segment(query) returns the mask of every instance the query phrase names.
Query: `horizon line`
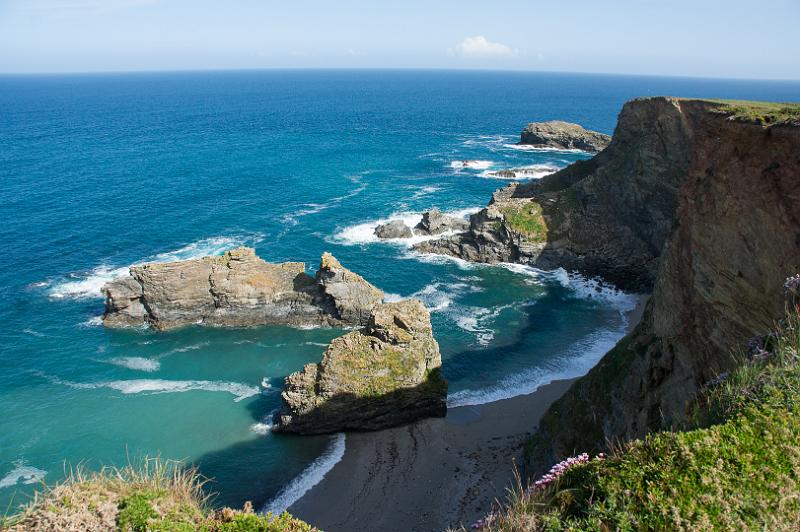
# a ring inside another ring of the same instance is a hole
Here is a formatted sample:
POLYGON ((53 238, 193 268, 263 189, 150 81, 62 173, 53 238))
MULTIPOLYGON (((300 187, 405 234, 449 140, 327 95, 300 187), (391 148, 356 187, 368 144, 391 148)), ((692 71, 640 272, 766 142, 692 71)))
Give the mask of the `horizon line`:
POLYGON ((486 72, 532 74, 547 74, 630 77, 688 79, 728 81, 770 82, 787 83, 800 83, 800 78, 793 79, 785 78, 758 78, 690 75, 680 74, 644 74, 613 72, 599 72, 544 70, 487 68, 401 67, 267 67, 215 68, 204 68, 146 69, 116 70, 93 70, 16 72, 10 71, 6 72, 0 71, 0 76, 32 76, 54 76, 148 74, 217 73, 233 72, 300 71, 392 71, 459 72, 486 72))

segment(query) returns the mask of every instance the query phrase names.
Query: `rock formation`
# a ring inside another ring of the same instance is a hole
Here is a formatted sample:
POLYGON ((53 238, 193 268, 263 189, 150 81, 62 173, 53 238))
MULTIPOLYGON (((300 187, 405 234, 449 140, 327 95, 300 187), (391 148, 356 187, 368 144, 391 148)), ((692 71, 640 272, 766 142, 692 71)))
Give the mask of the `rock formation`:
POLYGON ((385 224, 379 225, 375 228, 374 233, 378 238, 385 239, 392 239, 411 238, 413 235, 412 229, 405 224, 402 220, 393 220, 385 224))
POLYGON ((147 264, 131 267, 129 275, 106 284, 103 289, 106 299, 104 325, 114 327, 148 324, 158 329, 167 329, 190 324, 233 326, 250 326, 270 324, 308 325, 363 325, 374 307, 382 301, 383 293, 358 275, 346 269, 328 253, 324 253, 316 279, 305 273, 305 264, 295 262, 272 264, 260 259, 252 248, 238 248, 222 255, 176 262, 147 264))
POLYGON ((320 363, 306 365, 304 369, 287 377, 282 395, 283 407, 274 417, 274 431, 307 434, 329 433, 344 430, 375 430, 401 424, 424 417, 446 415, 447 383, 440 374, 441 359, 437 342, 433 337, 429 312, 419 300, 406 300, 376 306, 365 328, 332 340, 320 363))
POLYGON ((529 123, 522 132, 519 144, 544 148, 567 149, 576 149, 595 153, 601 151, 609 144, 611 137, 605 134, 584 129, 581 125, 560 121, 548 121, 537 123, 529 123))
POLYGON ((434 208, 422 214, 422 219, 413 229, 409 227, 401 220, 393 220, 385 224, 379 225, 375 228, 374 233, 378 238, 385 239, 411 238, 413 236, 431 236, 451 232, 461 232, 466 231, 469 227, 469 222, 459 217, 443 214, 438 208, 434 208))
POLYGON ((592 276, 601 276, 624 288, 635 290, 649 290, 653 284, 661 251, 675 221, 679 187, 684 181, 693 147, 692 141, 698 122, 717 115, 710 113, 711 103, 662 98, 629 101, 622 109, 613 139, 607 148, 590 160, 582 161, 541 179, 523 184, 513 184, 496 192, 487 208, 472 216, 469 231, 463 234, 420 243, 417 247, 419 251, 454 255, 468 260, 484 262, 520 262, 547 269, 562 267, 592 276))
MULTIPOLYGON (((687 406, 704 384, 736 365, 731 350, 751 337, 771 329, 772 321, 784 315, 783 279, 800 271, 800 124, 786 122, 768 126, 731 115, 724 104, 659 98, 628 103, 616 129, 632 150, 608 159, 610 148, 593 160, 579 165, 558 177, 561 185, 593 196, 577 198, 585 214, 598 213, 598 196, 619 206, 622 197, 634 211, 617 210, 617 238, 627 237, 628 247, 620 243, 611 257, 624 264, 638 263, 641 273, 657 272, 654 291, 639 325, 549 409, 536 436, 533 457, 548 460, 605 447, 608 442, 640 437, 648 432, 680 425, 687 415, 687 406), (642 149, 656 144, 632 142, 632 131, 657 132, 661 143, 676 155, 670 160, 662 158, 663 150, 642 149), (592 167, 583 185, 573 177, 581 174, 581 166, 592 167), (614 178, 603 169, 617 168, 620 173, 614 178), (660 187, 646 176, 662 176, 660 187), (613 188, 604 195, 602 185, 613 188), (641 122, 634 129, 634 118, 641 122)), ((601 219, 597 231, 613 229, 610 219, 601 219)), ((608 238, 597 233, 598 244, 610 250, 608 238)), ((537 193, 557 190, 554 180, 537 193)), ((574 224, 577 220, 573 211, 566 218, 574 224)))

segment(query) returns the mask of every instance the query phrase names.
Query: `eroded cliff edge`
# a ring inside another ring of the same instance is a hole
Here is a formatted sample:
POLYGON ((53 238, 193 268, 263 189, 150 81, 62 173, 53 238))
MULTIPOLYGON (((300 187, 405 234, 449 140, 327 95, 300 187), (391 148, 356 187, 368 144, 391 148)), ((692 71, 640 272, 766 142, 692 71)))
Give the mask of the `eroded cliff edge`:
MULTIPOLYGON (((723 104, 680 100, 656 99, 638 101, 634 105, 663 109, 669 122, 680 127, 662 136, 664 145, 681 148, 680 158, 688 162, 684 175, 674 175, 668 186, 677 184, 674 215, 668 217, 670 204, 639 190, 640 178, 649 168, 629 177, 628 191, 616 193, 632 198, 641 193, 640 201, 659 217, 642 218, 642 232, 632 232, 632 249, 641 253, 649 235, 650 253, 656 259, 658 239, 665 238, 660 262, 639 261, 644 280, 656 270, 654 291, 640 324, 549 409, 534 439, 533 457, 547 461, 580 451, 603 449, 610 442, 640 437, 651 431, 680 426, 687 414, 687 406, 704 384, 737 365, 730 351, 765 330, 784 314, 783 280, 800 270, 800 123, 791 120, 769 126, 732 115, 723 104)), ((664 122, 660 112, 655 112, 656 124, 664 122)), ((621 220, 632 220, 620 212, 621 220)), ((599 234, 601 244, 608 241, 599 234)))

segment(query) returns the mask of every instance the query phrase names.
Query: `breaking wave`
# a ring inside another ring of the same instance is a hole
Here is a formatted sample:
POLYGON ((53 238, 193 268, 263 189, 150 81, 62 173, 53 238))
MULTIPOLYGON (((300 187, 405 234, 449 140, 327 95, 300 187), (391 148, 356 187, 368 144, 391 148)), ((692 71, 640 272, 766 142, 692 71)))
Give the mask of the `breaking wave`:
MULTIPOLYGON (((102 264, 87 272, 71 274, 65 278, 46 284, 49 288, 47 292, 48 296, 54 299, 79 299, 98 298, 102 297, 101 289, 106 283, 128 274, 130 266, 119 267, 106 264, 102 264)), ((237 236, 222 236, 203 239, 174 250, 157 254, 143 259, 134 263, 160 263, 191 259, 212 255, 220 255, 226 251, 242 245, 253 245, 263 240, 264 235, 259 233, 237 236)))
MULTIPOLYGON (((451 232, 434 235, 416 235, 409 238, 389 239, 380 239, 374 233, 376 228, 391 221, 401 220, 409 227, 413 229, 422 219, 422 212, 397 212, 388 217, 358 224, 348 226, 336 233, 332 238, 333 243, 345 245, 360 245, 381 242, 400 244, 407 247, 423 241, 444 237, 456 233, 451 232)), ((479 211, 479 208, 469 208, 443 213, 449 216, 465 218, 479 211)))
POLYGON ((287 509, 321 481, 330 470, 343 458, 346 447, 346 438, 344 432, 335 435, 325 452, 313 462, 302 472, 280 491, 277 496, 265 505, 263 511, 278 514, 287 509))

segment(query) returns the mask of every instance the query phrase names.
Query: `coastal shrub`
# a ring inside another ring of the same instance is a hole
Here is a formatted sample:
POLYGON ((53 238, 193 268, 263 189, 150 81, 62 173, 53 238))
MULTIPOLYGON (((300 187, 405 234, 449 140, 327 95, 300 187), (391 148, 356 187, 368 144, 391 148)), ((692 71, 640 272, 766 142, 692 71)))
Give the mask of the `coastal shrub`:
POLYGON ((242 510, 226 508, 214 510, 209 506, 209 498, 203 488, 206 481, 195 469, 183 467, 182 463, 156 458, 145 458, 140 463, 122 468, 105 468, 96 472, 90 472, 82 465, 71 470, 64 481, 37 492, 31 502, 15 514, 0 518, 0 530, 8 532, 70 530, 140 532, 312 532, 316 529, 287 513, 279 515, 254 513, 252 505, 247 502, 242 510))
POLYGON ((704 529, 739 530, 750 529, 779 530, 800 529, 800 316, 793 305, 776 331, 751 343, 751 349, 741 355, 739 368, 707 383, 698 398, 692 426, 682 431, 655 433, 625 445, 606 457, 582 455, 562 462, 534 484, 514 490, 506 508, 473 525, 474 529, 504 531, 543 530, 661 530, 704 529))
POLYGON ((543 216, 542 208, 539 203, 531 201, 522 205, 502 207, 501 212, 504 217, 506 225, 515 232, 522 235, 528 240, 535 243, 545 242, 547 240, 548 228, 543 216))

